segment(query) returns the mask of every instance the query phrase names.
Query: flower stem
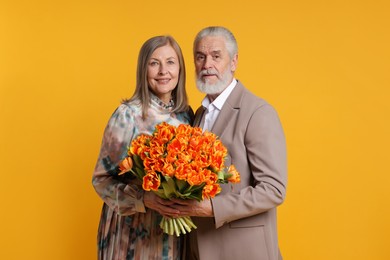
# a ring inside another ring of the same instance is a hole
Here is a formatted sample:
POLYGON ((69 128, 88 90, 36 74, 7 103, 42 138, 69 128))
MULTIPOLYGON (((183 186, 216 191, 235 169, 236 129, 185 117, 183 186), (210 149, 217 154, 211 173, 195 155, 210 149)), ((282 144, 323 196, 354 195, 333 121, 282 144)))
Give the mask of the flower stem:
POLYGON ((160 226, 165 234, 166 233, 170 235, 174 235, 174 234, 179 237, 182 234, 186 234, 187 232, 191 232, 192 229, 196 229, 197 228, 190 217, 184 217, 174 218, 164 217, 161 219, 160 226))
POLYGON ((195 224, 192 222, 191 218, 187 216, 188 217, 183 217, 187 224, 191 227, 195 229, 197 228, 195 224))
POLYGON ((174 228, 174 231, 177 237, 181 236, 180 235, 179 229, 177 224, 176 219, 172 219, 173 224, 174 228))
MULTIPOLYGON (((180 223, 181 223, 182 227, 184 227, 186 231, 189 232, 191 231, 191 228, 189 227, 184 219, 184 218, 179 217, 181 218, 177 218, 180 223)), ((185 234, 186 232, 182 232, 185 234)))
POLYGON ((179 227, 180 227, 181 231, 182 234, 186 234, 187 233, 185 228, 182 222, 182 219, 181 218, 177 218, 177 222, 179 227))
POLYGON ((173 235, 174 231, 173 221, 172 218, 169 218, 169 230, 168 234, 171 235, 173 235))

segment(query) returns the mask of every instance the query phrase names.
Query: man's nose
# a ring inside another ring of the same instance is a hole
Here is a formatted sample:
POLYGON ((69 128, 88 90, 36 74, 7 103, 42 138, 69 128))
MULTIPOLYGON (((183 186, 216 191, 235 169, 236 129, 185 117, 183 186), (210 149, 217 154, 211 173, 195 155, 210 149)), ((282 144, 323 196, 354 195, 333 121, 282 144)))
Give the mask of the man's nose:
POLYGON ((211 57, 206 56, 204 60, 203 67, 203 69, 207 69, 212 67, 212 61, 211 57))

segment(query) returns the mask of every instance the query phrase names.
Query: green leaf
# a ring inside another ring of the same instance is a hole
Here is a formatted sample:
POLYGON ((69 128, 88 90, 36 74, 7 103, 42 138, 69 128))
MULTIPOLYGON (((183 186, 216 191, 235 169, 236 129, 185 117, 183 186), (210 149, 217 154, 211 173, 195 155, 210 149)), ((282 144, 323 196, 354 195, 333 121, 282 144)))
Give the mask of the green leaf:
POLYGON ((145 173, 143 169, 144 168, 140 168, 136 167, 135 170, 138 178, 142 180, 142 179, 145 175, 145 173))
POLYGON ((198 202, 202 201, 202 190, 200 189, 201 190, 197 190, 191 193, 192 194, 187 197, 189 199, 194 199, 198 201, 198 202))
POLYGON ((188 192, 192 193, 200 189, 201 191, 205 185, 205 183, 200 184, 202 185, 189 186, 184 192, 186 193, 188 192))
POLYGON ((179 191, 182 192, 187 188, 188 184, 185 180, 182 180, 176 179, 176 184, 179 191))
POLYGON ((153 192, 158 196, 163 199, 169 199, 165 194, 164 189, 160 189, 162 188, 159 189, 156 191, 153 192))
POLYGON ((136 167, 136 168, 140 168, 143 169, 144 167, 142 159, 141 160, 140 156, 136 155, 133 155, 132 158, 133 158, 134 164, 136 167))
POLYGON ((172 198, 175 193, 175 189, 170 186, 168 182, 162 182, 161 185, 163 188, 164 193, 167 198, 172 198))
POLYGON ((187 199, 191 194, 191 192, 183 193, 179 192, 178 190, 176 193, 176 195, 177 197, 183 199, 187 199))
POLYGON ((176 185, 174 179, 168 176, 164 176, 166 181, 168 184, 172 189, 172 190, 176 190, 176 185))

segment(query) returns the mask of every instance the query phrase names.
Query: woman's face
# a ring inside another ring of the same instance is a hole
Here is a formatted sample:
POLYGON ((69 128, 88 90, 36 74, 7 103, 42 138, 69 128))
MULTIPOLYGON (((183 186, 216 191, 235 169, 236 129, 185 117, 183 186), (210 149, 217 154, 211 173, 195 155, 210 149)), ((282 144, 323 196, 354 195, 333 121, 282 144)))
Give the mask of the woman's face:
POLYGON ((162 101, 167 104, 168 104, 171 98, 171 94, 177 85, 179 77, 180 66, 178 57, 174 49, 170 45, 166 45, 156 49, 152 54, 148 62, 147 71, 147 75, 148 83, 149 87, 154 94, 162 101))

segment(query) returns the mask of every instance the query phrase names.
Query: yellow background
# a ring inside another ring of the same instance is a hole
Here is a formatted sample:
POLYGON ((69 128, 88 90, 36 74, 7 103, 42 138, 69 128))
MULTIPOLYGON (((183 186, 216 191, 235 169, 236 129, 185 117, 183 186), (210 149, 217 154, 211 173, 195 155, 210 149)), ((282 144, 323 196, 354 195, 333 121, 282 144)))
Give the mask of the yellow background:
POLYGON ((223 25, 235 32, 239 45, 239 64, 236 76, 253 92, 269 101, 278 110, 287 137, 289 178, 287 198, 279 211, 279 233, 282 252, 286 260, 390 259, 389 235, 390 231, 389 153, 390 141, 390 99, 389 2, 385 0, 274 1, 222 0, 189 2, 180 0, 166 1, 82 0, 52 1, 3 0, 0 4, 0 195, 0 259, 96 259, 96 233, 102 203, 91 186, 91 176, 98 154, 102 135, 106 122, 122 98, 129 97, 134 91, 136 58, 142 43, 151 36, 169 33, 177 39, 185 55, 188 79, 187 84, 192 106, 197 109, 203 96, 195 89, 192 59, 192 39, 201 28, 211 25, 223 25))

